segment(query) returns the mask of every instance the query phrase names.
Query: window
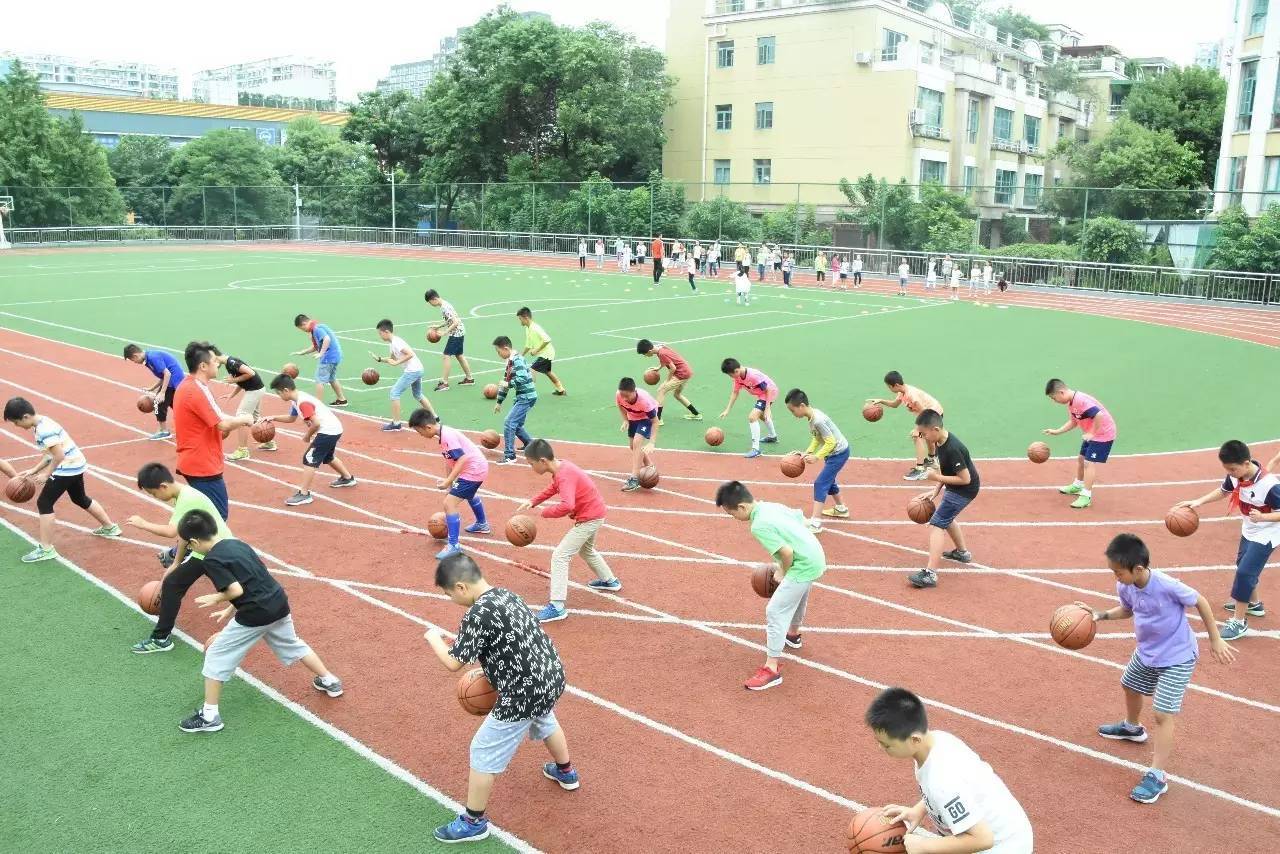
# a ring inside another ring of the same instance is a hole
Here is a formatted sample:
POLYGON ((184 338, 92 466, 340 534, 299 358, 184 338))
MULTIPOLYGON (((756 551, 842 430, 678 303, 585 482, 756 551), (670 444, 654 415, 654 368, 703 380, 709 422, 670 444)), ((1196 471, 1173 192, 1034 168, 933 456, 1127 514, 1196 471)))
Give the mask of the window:
POLYGON ((1277 87, 1273 103, 1271 125, 1272 129, 1280 128, 1280 73, 1277 74, 1277 87))
POLYGON ((1241 63, 1241 73, 1239 95, 1235 130, 1238 132, 1250 130, 1256 87, 1258 60, 1241 63))
POLYGON ((716 121, 716 130, 721 131, 727 131, 732 129, 733 108, 731 104, 725 105, 717 105, 715 109, 716 121))
POLYGON ((1043 185, 1043 175, 1027 174, 1024 177, 1024 184, 1023 205, 1030 207, 1038 206, 1042 195, 1043 185))
POLYGON ((917 107, 924 113, 923 125, 928 128, 941 129, 943 121, 943 112, 944 92, 918 87, 917 107))
POLYGON ((1035 151, 1039 148, 1040 140, 1041 118, 1030 116, 1024 116, 1024 123, 1025 139, 1030 150, 1035 151))
POLYGON ((771 159, 755 159, 753 162, 754 180, 756 184, 771 184, 771 159))
POLYGON ((1246 162, 1246 157, 1234 157, 1229 160, 1228 190, 1231 191, 1230 204, 1241 204, 1243 199, 1242 192, 1245 180, 1246 162))
POLYGON ((972 193, 978 182, 977 171, 977 166, 965 166, 963 172, 963 188, 966 195, 972 193))
POLYGON ((921 42, 920 59, 922 63, 932 65, 934 60, 935 48, 933 44, 921 42))
POLYGON ((729 41, 721 41, 717 43, 717 68, 729 68, 734 66, 734 41, 729 41))
POLYGON ((1070 138, 1073 133, 1073 123, 1069 120, 1064 118, 1059 120, 1058 133, 1058 139, 1070 138))
POLYGON ((1280 157, 1265 157, 1264 164, 1264 182, 1263 189, 1265 193, 1260 208, 1264 210, 1274 204, 1280 203, 1280 157))
POLYGON ((994 137, 996 141, 1005 142, 1012 142, 1013 117, 1013 111, 1008 109, 996 107, 994 111, 994 137))
POLYGON ((757 130, 770 129, 773 127, 773 102, 757 102, 755 105, 755 127, 757 130))
POLYGON ((730 13, 739 13, 745 11, 745 0, 728 0, 724 10, 730 13))
POLYGON ((945 184, 947 163, 940 161, 922 159, 920 163, 920 184, 932 182, 940 184, 945 184))
POLYGON ((726 159, 718 159, 714 161, 714 175, 713 180, 715 184, 729 184, 731 181, 730 161, 726 159))
POLYGON ((974 98, 970 98, 968 102, 967 121, 967 141, 971 144, 976 144, 978 139, 980 123, 980 102, 974 98))
POLYGON ((1008 205, 1012 204, 1017 181, 1017 175, 1016 171, 996 169, 996 175, 994 197, 994 204, 1008 205))
POLYGON ((776 39, 773 35, 766 37, 759 37, 757 40, 757 65, 767 65, 774 64, 776 60, 776 39))
POLYGON ((881 61, 896 61, 899 57, 899 45, 907 40, 907 35, 886 29, 883 32, 883 38, 881 56, 881 61))
POLYGON ((1253 36, 1260 35, 1264 32, 1266 19, 1268 11, 1269 0, 1253 0, 1252 5, 1252 12, 1250 17, 1249 36, 1253 36))

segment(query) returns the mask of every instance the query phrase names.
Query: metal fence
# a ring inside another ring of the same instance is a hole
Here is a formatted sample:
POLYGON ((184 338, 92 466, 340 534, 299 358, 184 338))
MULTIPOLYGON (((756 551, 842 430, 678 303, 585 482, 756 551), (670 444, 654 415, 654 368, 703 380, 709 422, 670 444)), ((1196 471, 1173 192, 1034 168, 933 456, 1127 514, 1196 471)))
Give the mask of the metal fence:
MULTIPOLYGON (((939 285, 945 287, 941 272, 942 261, 949 256, 960 267, 966 283, 975 267, 991 262, 995 278, 1005 277, 1011 284, 1065 291, 1135 295, 1270 306, 1280 303, 1280 274, 1160 267, 1002 257, 979 253, 942 254, 794 244, 776 244, 780 252, 791 255, 798 270, 812 271, 819 252, 831 259, 862 258, 864 274, 893 278, 905 259, 914 278, 925 278, 931 262, 937 264, 939 285)), ((580 240, 588 242, 589 263, 595 265, 595 239, 605 238, 605 267, 615 264, 614 236, 502 231, 296 225, 236 226, 123 226, 14 229, 7 234, 14 247, 181 243, 297 242, 315 244, 359 244, 549 256, 576 257, 580 240)), ((722 242, 722 265, 732 266, 737 242, 722 242)), ((649 246, 648 236, 622 236, 628 244, 649 246)), ((668 252, 675 240, 667 240, 668 252)))

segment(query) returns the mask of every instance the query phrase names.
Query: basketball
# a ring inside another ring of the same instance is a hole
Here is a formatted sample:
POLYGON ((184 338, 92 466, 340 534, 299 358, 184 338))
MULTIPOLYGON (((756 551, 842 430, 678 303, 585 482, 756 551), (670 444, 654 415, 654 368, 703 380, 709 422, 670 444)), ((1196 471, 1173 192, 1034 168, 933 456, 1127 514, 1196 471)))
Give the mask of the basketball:
POLYGON ((485 386, 483 390, 484 397, 491 400, 496 399, 498 392, 498 385, 490 383, 485 386))
POLYGON ((436 512, 429 517, 427 528, 432 537, 442 541, 447 539, 448 532, 445 512, 436 512))
POLYGON ((930 494, 923 494, 912 497, 907 506, 907 515, 914 522, 918 524, 926 524, 935 512, 936 508, 930 494))
POLYGON ((372 386, 377 384, 380 378, 379 374, 375 369, 367 368, 361 373, 361 379, 364 384, 372 386))
POLYGON ((1072 650, 1078 650, 1087 646, 1094 638, 1096 625, 1090 611, 1074 603, 1061 606, 1055 610, 1051 619, 1050 630, 1054 640, 1062 647, 1072 650))
POLYGON ((753 569, 751 577, 751 586, 755 593, 762 598, 770 598, 777 588, 778 584, 773 577, 776 565, 770 564, 766 566, 758 566, 753 569))
POLYGON ((780 468, 783 475, 790 478, 795 478, 800 476, 804 473, 806 465, 803 454, 799 452, 792 452, 783 457, 780 463, 780 468))
POLYGON ((709 446, 715 447, 721 445, 725 438, 723 429, 716 427, 712 427, 707 429, 704 435, 704 439, 709 446))
POLYGON ((431 343, 437 343, 441 340, 441 335, 439 331, 431 327, 426 334, 427 340, 431 343))
POLYGON ((502 443, 502 437, 497 431, 490 429, 482 432, 479 438, 480 443, 484 448, 491 449, 495 449, 502 443))
POLYGON ((161 580, 152 580, 143 585, 138 595, 137 600, 139 605, 146 614, 157 615, 160 609, 161 595, 161 580))
POLYGON ((1049 447, 1046 443, 1037 441, 1033 443, 1028 447, 1027 454, 1029 460, 1034 463, 1039 464, 1046 462, 1051 457, 1051 452, 1049 447))
POLYGON ((1199 525, 1199 517, 1195 509, 1188 507, 1178 507, 1170 510, 1165 518, 1165 526, 1174 536, 1187 537, 1195 533, 1199 525))
POLYGON ((878 422, 883 416, 884 412, 883 407, 879 404, 873 403, 869 403, 863 406, 862 413, 863 417, 869 422, 878 422))
POLYGON ((906 849, 903 839, 907 832, 905 824, 900 822, 890 824, 883 816, 880 809, 870 808, 860 812, 851 820, 847 832, 847 845, 851 854, 904 854, 906 849))
POLYGON ((139 411, 143 413, 152 413, 155 409, 155 398, 150 394, 143 394, 138 399, 136 404, 139 411))
POLYGON ((644 381, 649 385, 656 385, 660 379, 660 371, 656 368, 649 368, 644 373, 644 381))
POLYGON ((36 489, 34 482, 24 477, 16 477, 8 481, 5 486, 5 496, 11 503, 20 504, 27 502, 35 495, 36 489))
POLYGON ((656 466, 651 465, 642 467, 639 472, 638 477, 639 482, 642 488, 647 489, 651 489, 657 486, 659 482, 659 474, 656 466))
POLYGON ((509 541, 514 545, 522 547, 530 544, 536 539, 536 523, 532 517, 522 514, 511 517, 506 524, 505 533, 509 541))
POLYGON ((480 716, 488 714, 493 708, 498 698, 498 694, 486 677, 482 669, 477 667, 464 672, 458 681, 457 696, 458 700, 463 709, 470 714, 480 716))
POLYGON ((299 369, 297 365, 293 363, 287 363, 282 366, 280 373, 291 378, 297 379, 299 373, 299 369))
POLYGON ((254 440, 260 443, 268 442, 273 440, 275 436, 276 430, 274 422, 268 421, 260 421, 251 426, 251 434, 254 440))

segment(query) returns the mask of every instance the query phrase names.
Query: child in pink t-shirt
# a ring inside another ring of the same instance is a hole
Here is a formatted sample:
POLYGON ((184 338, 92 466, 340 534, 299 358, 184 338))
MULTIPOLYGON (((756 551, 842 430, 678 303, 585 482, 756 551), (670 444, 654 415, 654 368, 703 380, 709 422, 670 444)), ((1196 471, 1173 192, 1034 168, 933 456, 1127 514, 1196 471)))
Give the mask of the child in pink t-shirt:
POLYGON ((1054 378, 1046 384, 1045 394, 1056 402, 1068 406, 1069 420, 1059 428, 1047 428, 1042 431, 1047 435, 1061 435, 1079 426, 1083 434, 1083 442, 1078 459, 1076 480, 1070 485, 1060 488, 1060 493, 1077 496, 1071 507, 1075 509, 1090 507, 1093 487, 1096 480, 1097 466, 1106 463, 1117 435, 1116 423, 1107 409, 1095 398, 1085 393, 1071 389, 1062 380, 1054 378))
POLYGON ((646 392, 637 388, 633 378, 625 377, 620 380, 615 402, 622 416, 622 431, 627 433, 632 453, 632 468, 630 477, 621 489, 626 493, 640 489, 639 473, 642 466, 652 465, 652 457, 658 432, 658 405, 654 398, 646 392))
POLYGON ((488 463, 479 448, 456 428, 447 427, 440 423, 436 415, 424 409, 417 409, 409 420, 409 427, 425 438, 438 438, 447 469, 447 475, 437 483, 437 488, 447 491, 444 501, 448 541, 446 547, 435 556, 440 560, 459 552, 460 522, 459 507, 464 500, 469 504, 475 516, 476 522, 465 529, 468 534, 487 534, 491 532, 483 503, 478 496, 478 492, 488 472, 488 463))
POLYGON ((762 455, 759 447, 762 442, 770 444, 777 443, 778 439, 771 413, 771 405, 778 395, 778 388, 772 379, 758 370, 742 366, 736 359, 728 358, 722 362, 721 371, 732 379, 731 395, 725 409, 720 415, 721 419, 726 418, 737 399, 740 391, 744 390, 757 399, 748 417, 753 446, 744 456, 750 459, 762 455), (769 434, 762 439, 759 421, 764 422, 769 434))

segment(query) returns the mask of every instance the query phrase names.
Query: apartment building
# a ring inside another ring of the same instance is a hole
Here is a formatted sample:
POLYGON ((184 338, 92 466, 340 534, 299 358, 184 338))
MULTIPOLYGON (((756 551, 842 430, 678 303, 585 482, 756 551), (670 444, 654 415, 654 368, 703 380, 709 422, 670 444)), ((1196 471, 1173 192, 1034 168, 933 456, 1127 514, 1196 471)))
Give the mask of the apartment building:
POLYGON ((36 75, 42 90, 75 94, 162 99, 178 99, 179 78, 176 70, 139 62, 92 60, 45 53, 3 53, 0 58, 19 61, 25 69, 36 75))
POLYGON ((1271 204, 1280 203, 1280 88, 1276 85, 1280 70, 1280 8, 1275 15, 1269 14, 1269 0, 1240 0, 1235 4, 1232 35, 1227 38, 1228 88, 1220 155, 1215 184, 1215 209, 1221 210, 1233 205, 1242 205, 1249 214, 1258 214, 1271 204))
POLYGON ((245 93, 326 102, 335 107, 337 102, 336 74, 333 62, 293 56, 283 56, 200 71, 193 76, 193 95, 196 102, 237 105, 240 93, 245 93))
POLYGON ((694 198, 726 196, 759 208, 799 201, 824 207, 845 202, 833 185, 868 174, 914 184, 932 181, 970 192, 984 219, 998 219, 1007 213, 1034 214, 1046 187, 1064 180, 1063 167, 1045 156, 1060 137, 1083 138, 1109 105, 1111 78, 1123 78, 1123 57, 1087 63, 1088 97, 1050 92, 1040 72, 1060 56, 1093 58, 1080 33, 1062 25, 1051 26, 1046 41, 1019 40, 980 21, 956 21, 944 4, 927 0, 672 0, 667 41, 668 69, 678 79, 674 103, 665 117, 664 175, 703 187, 694 198))

